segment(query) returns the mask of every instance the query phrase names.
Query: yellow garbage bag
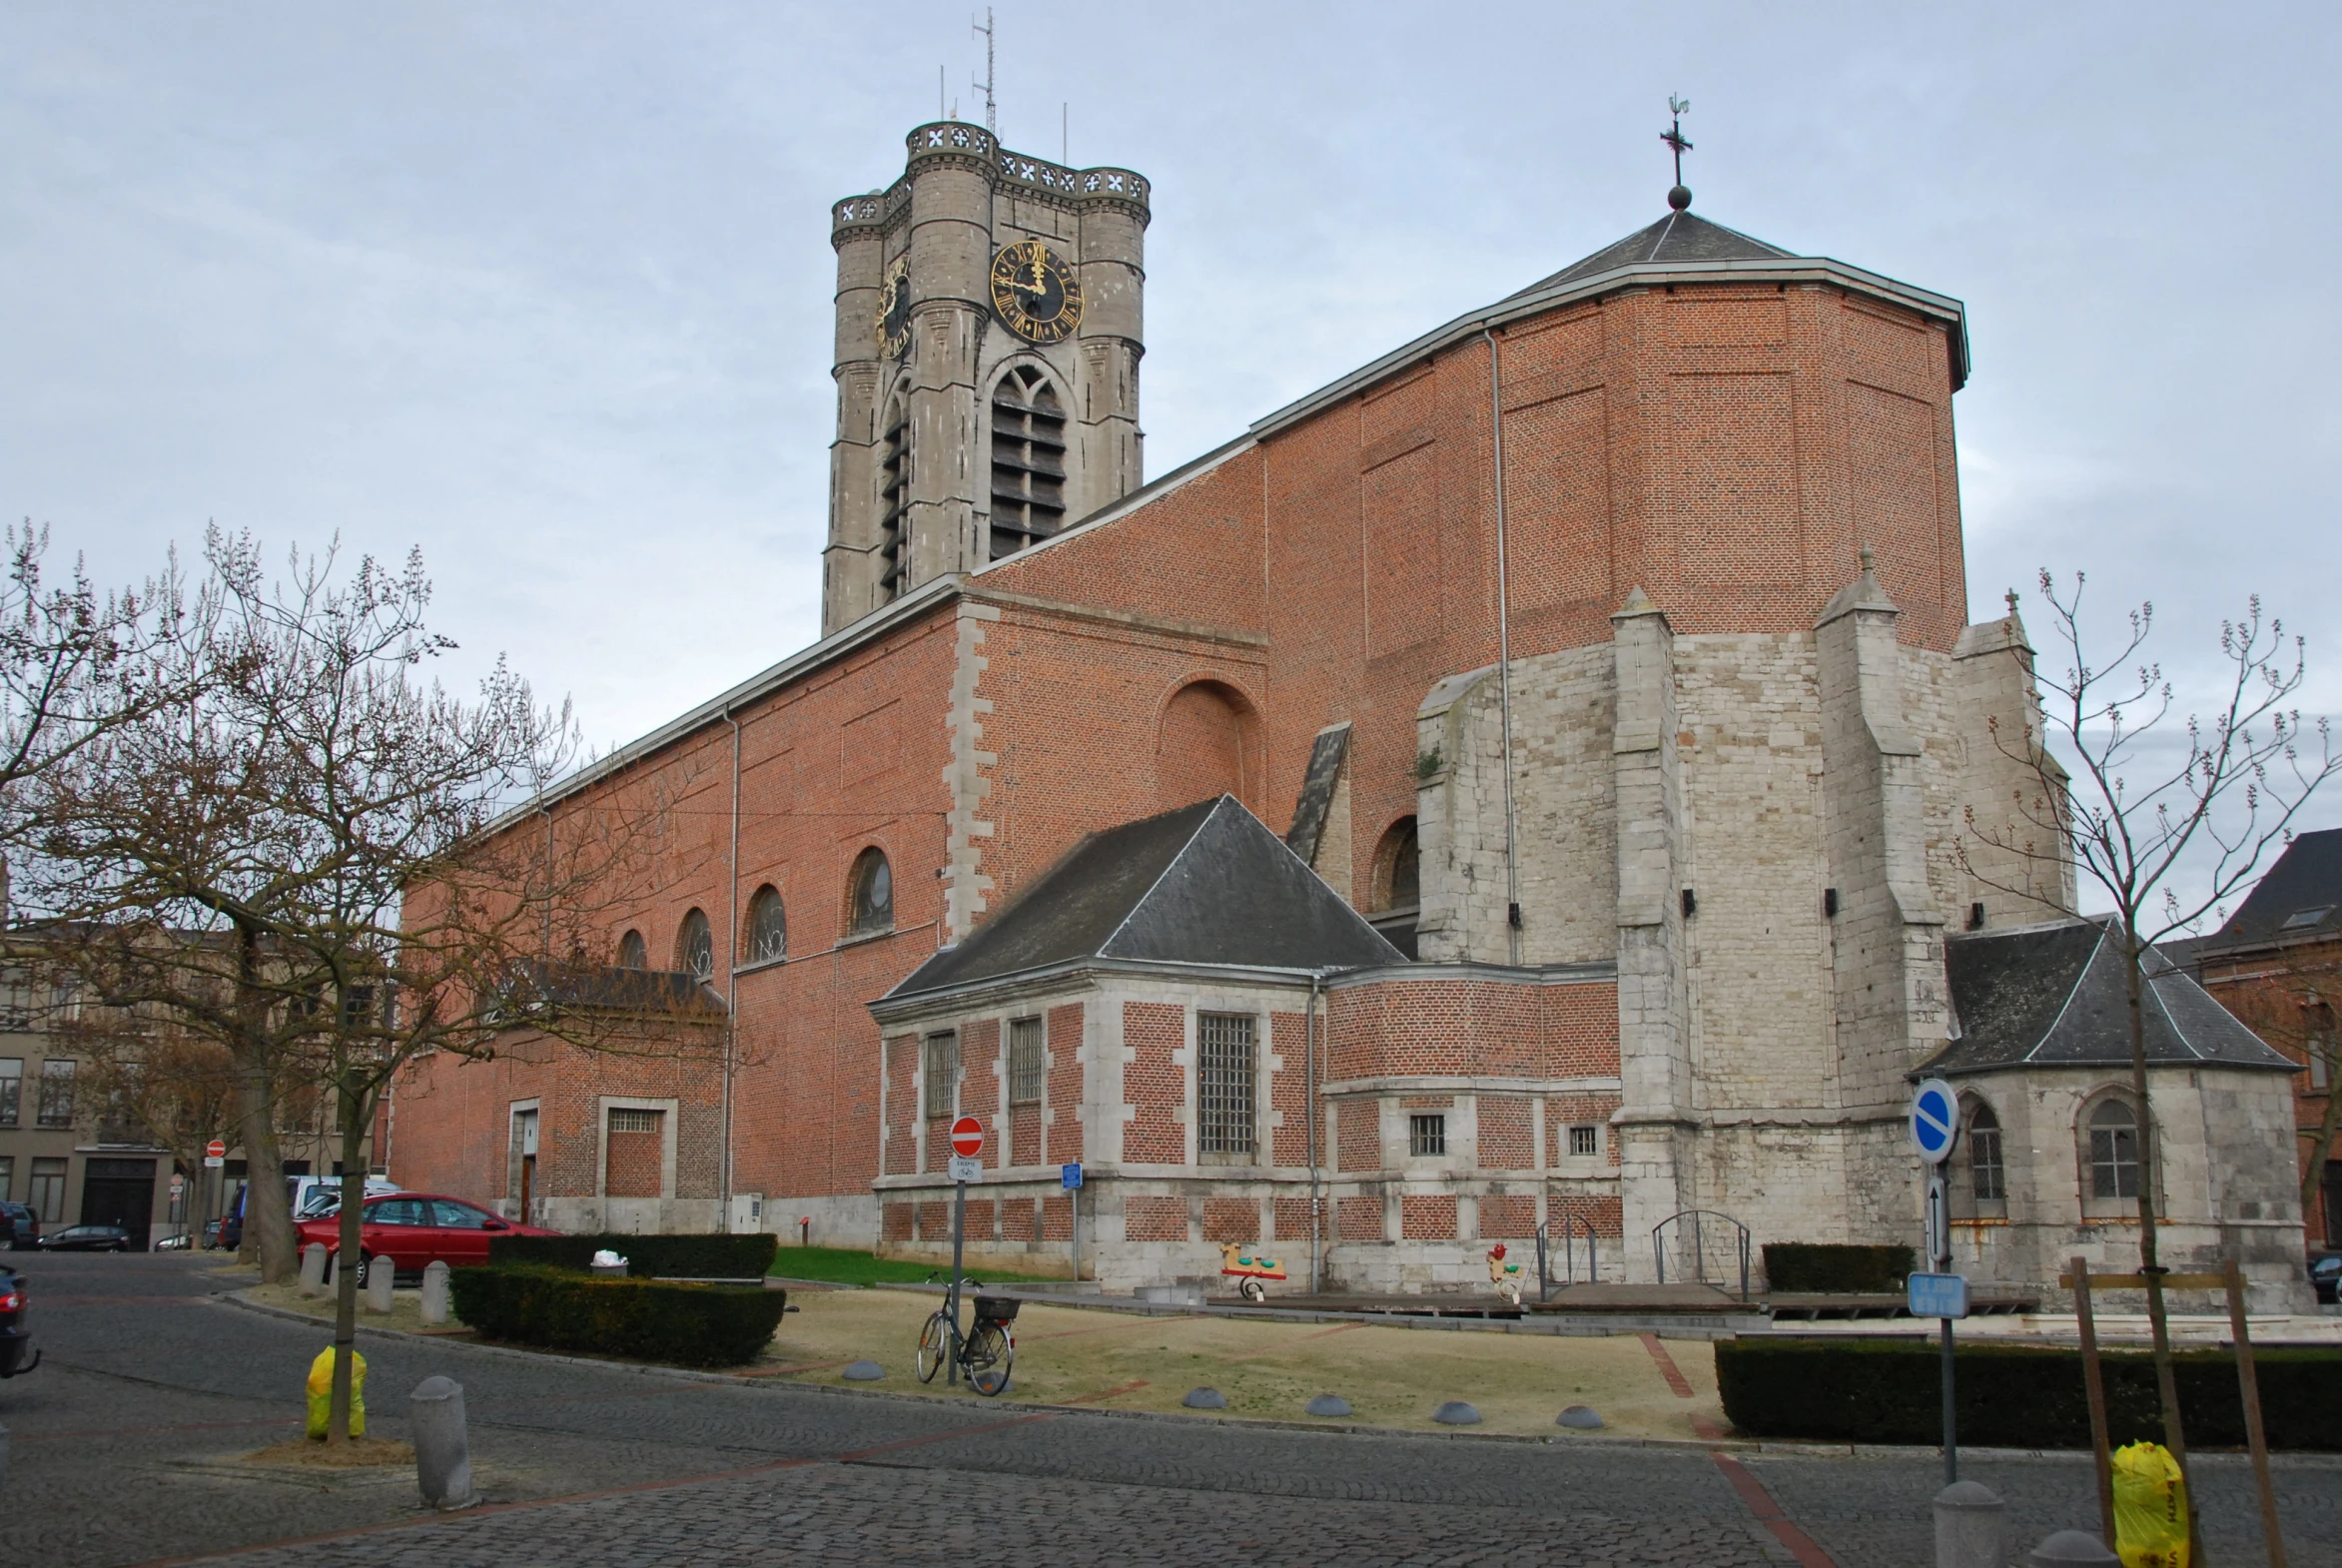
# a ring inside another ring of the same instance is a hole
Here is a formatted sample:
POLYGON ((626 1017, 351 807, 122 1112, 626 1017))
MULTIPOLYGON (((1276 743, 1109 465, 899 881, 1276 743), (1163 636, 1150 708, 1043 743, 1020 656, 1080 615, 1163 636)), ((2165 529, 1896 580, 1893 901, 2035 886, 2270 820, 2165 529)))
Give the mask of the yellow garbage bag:
MULTIPOLYGON (((336 1350, 330 1345, 312 1362, 307 1381, 308 1403, 307 1434, 310 1439, 323 1440, 328 1436, 336 1350)), ((367 1368, 365 1358, 353 1349, 352 1388, 349 1435, 356 1438, 365 1436, 365 1411, 363 1391, 367 1368)))
POLYGON ((2165 1447, 2141 1441, 2116 1450, 2111 1457, 2117 1555, 2124 1568, 2188 1568, 2190 1531, 2186 1487, 2180 1468, 2165 1447))

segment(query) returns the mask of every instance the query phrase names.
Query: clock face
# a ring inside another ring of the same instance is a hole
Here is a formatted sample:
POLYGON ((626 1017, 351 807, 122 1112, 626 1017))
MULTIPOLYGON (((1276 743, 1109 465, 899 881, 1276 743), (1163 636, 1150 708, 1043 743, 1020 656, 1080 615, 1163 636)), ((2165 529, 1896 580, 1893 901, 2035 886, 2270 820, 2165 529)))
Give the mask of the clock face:
POLYGON ((907 349, 910 333, 910 290, 907 277, 908 259, 904 255, 888 265, 881 279, 879 308, 875 324, 876 336, 882 359, 898 359, 907 349))
POLYGON ((1029 239, 1009 244, 996 254, 990 276, 993 303, 1003 322, 1017 335, 1033 343, 1054 344, 1071 337, 1079 328, 1083 305, 1079 282, 1067 260, 1039 239, 1029 239))

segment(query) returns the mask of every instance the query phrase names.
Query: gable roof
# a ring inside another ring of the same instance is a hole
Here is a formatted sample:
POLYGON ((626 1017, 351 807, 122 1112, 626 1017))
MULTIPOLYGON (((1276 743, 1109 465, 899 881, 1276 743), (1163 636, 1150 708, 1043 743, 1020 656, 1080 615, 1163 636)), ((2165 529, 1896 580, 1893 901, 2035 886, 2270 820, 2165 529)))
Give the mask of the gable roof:
MULTIPOLYGON (((1963 934, 1946 938, 1946 961, 1956 1037, 1920 1071, 1952 1076, 2016 1067, 2125 1067, 2130 1063, 2125 979, 2119 951, 2102 920, 2090 919, 1963 934)), ((2145 1051, 2151 1065, 2211 1065, 2291 1071, 2294 1065, 2262 1042, 2160 952, 2149 951, 2144 999, 2145 1051)))
POLYGON ((2342 828, 2299 834, 2285 849, 2226 924, 2201 944, 2200 953, 2207 958, 2234 949, 2312 938, 2329 939, 2342 934, 2342 828))
POLYGON ((1226 795, 1090 835, 958 945, 939 952, 887 995, 888 1002, 1091 960, 1290 970, 1333 970, 1403 962, 1400 954, 1239 802, 1226 795))

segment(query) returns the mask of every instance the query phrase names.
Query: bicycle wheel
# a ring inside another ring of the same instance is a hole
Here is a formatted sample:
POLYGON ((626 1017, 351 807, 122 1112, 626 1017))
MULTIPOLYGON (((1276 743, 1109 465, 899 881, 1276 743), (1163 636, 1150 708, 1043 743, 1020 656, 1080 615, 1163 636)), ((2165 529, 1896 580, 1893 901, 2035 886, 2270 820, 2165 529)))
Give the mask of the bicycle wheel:
POLYGON ((1013 1339, 1001 1324, 988 1319, 979 1321, 967 1343, 963 1360, 969 1372, 970 1383, 980 1395, 996 1396, 1005 1390, 1009 1384, 1014 1352, 1013 1339))
POLYGON ((940 1308, 928 1318, 923 1326, 918 1346, 916 1365, 920 1382, 931 1382, 945 1363, 950 1351, 950 1325, 946 1313, 940 1308))

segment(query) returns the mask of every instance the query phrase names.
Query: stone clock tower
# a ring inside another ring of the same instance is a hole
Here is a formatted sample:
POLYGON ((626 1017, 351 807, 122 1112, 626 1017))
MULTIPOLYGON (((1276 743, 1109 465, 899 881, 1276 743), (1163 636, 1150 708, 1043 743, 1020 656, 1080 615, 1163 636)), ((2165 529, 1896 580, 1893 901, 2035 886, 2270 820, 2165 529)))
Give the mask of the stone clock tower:
POLYGON ((1033 544, 1140 486, 1142 466, 1138 380, 1142 343, 1143 235, 1150 218, 1148 182, 1126 169, 1075 170, 1004 150, 983 126, 943 121, 910 132, 906 173, 888 190, 835 204, 838 416, 824 570, 824 636, 941 574, 970 571, 1033 544))

